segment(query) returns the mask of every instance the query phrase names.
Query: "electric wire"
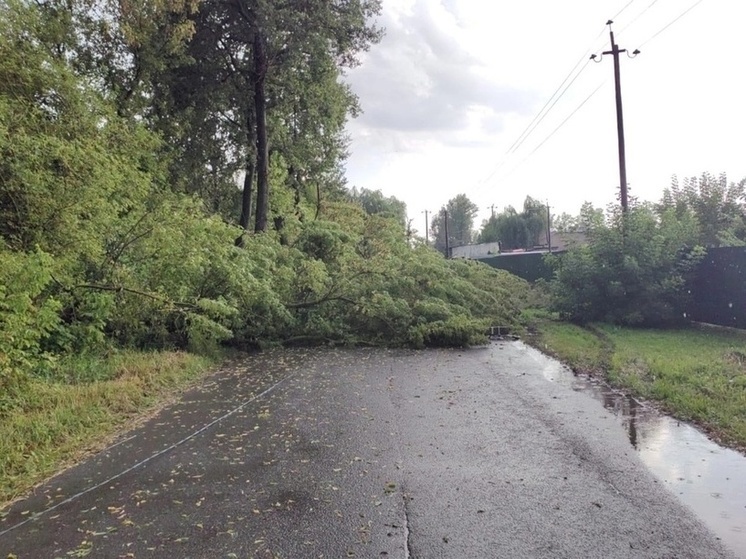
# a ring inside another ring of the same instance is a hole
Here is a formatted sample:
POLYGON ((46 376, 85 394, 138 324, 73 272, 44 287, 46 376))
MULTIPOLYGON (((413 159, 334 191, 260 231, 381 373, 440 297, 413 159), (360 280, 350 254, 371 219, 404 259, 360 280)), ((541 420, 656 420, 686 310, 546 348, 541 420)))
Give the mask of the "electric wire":
POLYGON ((57 509, 62 506, 74 501, 87 494, 109 484, 114 481, 158 458, 163 455, 168 453, 188 442, 210 429, 215 425, 235 415, 252 403, 271 393, 284 383, 296 375, 293 373, 283 378, 260 393, 252 396, 235 407, 169 446, 141 460, 135 464, 101 482, 64 499, 56 504, 30 516, 24 520, 8 527, 0 532, 0 537, 57 509))
POLYGON ((575 76, 567 85, 560 94, 549 107, 542 117, 537 121, 534 127, 518 144, 513 151, 517 150, 525 141, 529 137, 535 128, 539 126, 544 119, 549 113, 556 104, 564 95, 567 91, 582 73, 583 71, 590 62, 590 58, 586 58, 586 62, 580 70, 575 76))
MULTIPOLYGON (((586 50, 569 72, 525 129, 521 133, 505 153, 501 161, 486 178, 480 181, 479 185, 483 185, 490 181, 505 164, 508 160, 508 156, 512 155, 525 141, 552 109, 569 88, 577 79, 589 62, 588 55, 592 50, 586 50), (578 71, 578 69, 584 61, 585 63, 578 71)), ((592 43, 595 43, 605 30, 605 25, 594 39, 592 43)))
POLYGON ((638 48, 642 48, 646 44, 654 39, 682 18, 702 2, 704 0, 697 0, 697 1, 671 21, 655 33, 641 44, 640 44, 638 48))
MULTIPOLYGON (((587 58, 588 50, 575 65, 534 118, 510 147, 500 163, 487 178, 482 181, 482 186, 491 180, 504 165, 507 161, 507 156, 514 154, 534 132, 570 87, 577 79, 590 61, 587 58), (572 77, 585 58, 586 64, 572 77)), ((523 159, 504 176, 503 180, 509 177, 543 146, 597 93, 606 82, 602 82, 546 137, 523 159)), ((655 33, 641 44, 639 49, 654 39, 682 18, 704 0, 697 0, 696 2, 655 33)), ((619 35, 634 24, 660 0, 652 0, 647 6, 622 28, 618 31, 619 35)), ((631 6, 635 0, 630 0, 610 19, 615 20, 631 6)), ((594 43, 601 37, 606 29, 606 25, 594 39, 594 43)))
POLYGON ((630 0, 620 11, 611 18, 611 20, 614 20, 622 14, 635 0, 630 0))
POLYGON ((618 35, 620 35, 637 21, 655 5, 659 0, 652 0, 652 2, 617 32, 618 35))
POLYGON ((570 114, 547 136, 522 160, 503 178, 508 178, 542 147, 545 144, 592 98, 607 82, 607 80, 605 80, 594 89, 570 114))
MULTIPOLYGON (((593 50, 589 49, 584 53, 527 126, 508 149, 500 162, 487 177, 480 182, 478 186, 482 186, 489 182, 506 164, 509 156, 515 153, 533 133, 586 68, 590 61, 588 56, 593 50)), ((611 19, 615 19, 623 13, 633 4, 635 0, 629 0, 611 19)), ((594 45, 607 29, 604 25, 590 44, 594 45)), ((635 20, 639 18, 643 13, 652 7, 659 0, 654 0, 635 20)), ((597 87, 586 100, 593 96, 598 89, 597 87)), ((547 141, 550 137, 546 137, 540 145, 547 141)), ((555 131, 555 132, 566 122, 567 118, 555 131)), ((571 116, 581 108, 577 107, 571 116)), ((527 158, 537 150, 535 149, 527 158)))
MULTIPOLYGON (((506 155, 513 153, 530 134, 534 127, 535 122, 538 125, 539 120, 545 112, 551 110, 550 104, 554 98, 559 94, 560 98, 567 89, 566 87, 563 91, 562 89, 568 81, 585 59, 587 64, 586 52, 575 65, 542 107, 529 124, 514 142, 507 151, 506 155)), ((576 78, 577 78, 577 74, 568 85, 568 88, 576 78)), ((584 67, 578 72, 578 76, 583 71, 584 67)))
POLYGON ((600 90, 604 86, 606 82, 605 80, 595 88, 573 111, 539 144, 529 153, 527 157, 531 157, 535 153, 557 132, 600 90))
MULTIPOLYGON (((538 126, 571 86, 577 79, 589 63, 588 54, 593 51, 588 50, 582 56, 532 121, 508 150, 507 155, 511 154, 518 150, 534 130, 538 126), (565 87, 566 82, 585 59, 585 63, 565 87), (558 97, 557 93, 562 90, 558 97)), ((630 0, 613 16, 612 20, 617 18, 623 13, 633 4, 635 0, 630 0)), ((653 0, 644 10, 633 19, 625 28, 628 27, 654 5, 659 0, 653 0)), ((606 27, 605 25, 593 40, 593 44, 604 34, 606 27)))

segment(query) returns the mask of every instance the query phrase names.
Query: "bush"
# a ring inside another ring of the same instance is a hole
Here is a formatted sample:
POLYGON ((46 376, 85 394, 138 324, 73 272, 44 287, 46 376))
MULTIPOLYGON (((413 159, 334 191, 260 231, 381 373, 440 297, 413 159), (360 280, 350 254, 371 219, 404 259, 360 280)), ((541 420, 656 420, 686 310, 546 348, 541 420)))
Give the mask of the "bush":
POLYGON ((582 323, 600 321, 629 325, 655 325, 684 321, 688 300, 688 289, 696 264, 704 254, 704 249, 695 245, 696 228, 693 222, 670 211, 657 216, 650 205, 641 205, 630 208, 628 215, 614 214, 609 225, 598 226, 590 232, 588 245, 571 249, 566 254, 551 258, 555 269, 555 279, 552 283, 553 307, 563 318, 582 323))
POLYGON ((14 405, 30 376, 51 365, 51 357, 41 347, 42 339, 59 324, 57 312, 61 306, 56 300, 42 295, 51 280, 51 258, 45 253, 38 251, 28 254, 8 251, 0 246, 0 417, 14 405))
POLYGON ((489 327, 489 322, 484 320, 475 320, 463 315, 443 320, 434 321, 415 326, 410 333, 409 342, 416 347, 463 347, 487 342, 486 333, 489 327))

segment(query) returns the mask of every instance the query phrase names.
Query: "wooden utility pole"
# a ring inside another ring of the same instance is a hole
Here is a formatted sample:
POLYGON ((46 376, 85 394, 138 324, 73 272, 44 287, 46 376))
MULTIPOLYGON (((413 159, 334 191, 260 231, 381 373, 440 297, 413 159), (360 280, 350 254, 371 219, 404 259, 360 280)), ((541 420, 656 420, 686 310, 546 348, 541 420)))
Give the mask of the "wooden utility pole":
MULTIPOLYGON (((628 188, 626 170, 626 158, 624 132, 622 98, 621 90, 620 73, 619 55, 628 50, 619 48, 615 41, 614 34, 611 28, 613 21, 608 19, 607 24, 609 28, 611 46, 611 50, 602 52, 603 55, 612 54, 614 62, 615 94, 617 125, 617 131, 619 159, 620 189, 621 206, 624 213, 628 211, 628 188)), ((595 61, 600 62, 600 58, 596 60, 597 56, 595 54, 590 57, 595 61)), ((636 49, 632 54, 636 56, 640 51, 636 49)))
POLYGON ((552 252, 551 241, 551 219, 550 206, 548 200, 547 203, 547 236, 548 252, 550 253, 552 252))
POLYGON ((421 212, 425 214, 425 236, 426 246, 430 245, 429 244, 429 231, 428 214, 429 214, 428 210, 423 210, 425 211, 421 212))
POLYGON ((447 209, 444 209, 444 222, 445 244, 445 256, 447 259, 450 258, 449 229, 448 228, 448 213, 447 209))

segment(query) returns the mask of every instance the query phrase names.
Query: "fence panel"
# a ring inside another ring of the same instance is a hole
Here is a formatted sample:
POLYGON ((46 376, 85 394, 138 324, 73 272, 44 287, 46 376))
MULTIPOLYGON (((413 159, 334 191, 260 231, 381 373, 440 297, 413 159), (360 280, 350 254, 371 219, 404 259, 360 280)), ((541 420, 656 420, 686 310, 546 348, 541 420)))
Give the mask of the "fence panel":
POLYGON ((544 257, 546 253, 521 253, 505 254, 490 258, 483 258, 479 260, 497 269, 502 269, 507 271, 530 282, 534 282, 540 279, 552 280, 553 274, 553 270, 544 262, 544 257))
POLYGON ((746 247, 724 247, 710 249, 698 268, 692 292, 693 299, 690 314, 693 320, 707 323, 746 329, 746 247))

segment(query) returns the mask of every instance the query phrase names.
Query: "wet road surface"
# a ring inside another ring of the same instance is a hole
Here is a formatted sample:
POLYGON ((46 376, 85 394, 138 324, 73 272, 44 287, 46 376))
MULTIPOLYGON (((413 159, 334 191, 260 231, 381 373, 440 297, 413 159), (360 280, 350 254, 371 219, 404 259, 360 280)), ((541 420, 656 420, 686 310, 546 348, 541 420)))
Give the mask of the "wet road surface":
POLYGON ((627 433, 630 443, 646 466, 666 488, 688 507, 730 548, 740 556, 746 557, 746 455, 719 445, 694 426, 677 420, 660 412, 652 405, 639 401, 627 394, 610 386, 597 377, 575 373, 555 360, 528 349, 545 378, 592 397, 614 414, 616 420, 627 433))
POLYGON ((328 350, 268 352, 233 364, 106 451, 50 481, 27 500, 17 503, 0 522, 0 558, 13 553, 20 559, 40 557, 325 558, 363 557, 428 558, 705 558, 734 557, 647 471, 612 415, 592 399, 544 379, 530 350, 519 344, 500 342, 483 349, 438 351, 328 350))

